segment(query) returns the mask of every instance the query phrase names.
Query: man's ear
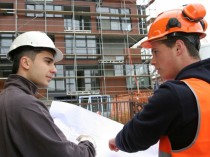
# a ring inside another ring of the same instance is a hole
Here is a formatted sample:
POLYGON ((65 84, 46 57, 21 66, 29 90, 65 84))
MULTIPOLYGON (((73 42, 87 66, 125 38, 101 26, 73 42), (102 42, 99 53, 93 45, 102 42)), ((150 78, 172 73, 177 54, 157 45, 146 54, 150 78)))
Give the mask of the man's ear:
POLYGON ((176 55, 178 56, 182 54, 183 52, 184 47, 185 45, 183 41, 181 40, 177 40, 175 45, 176 51, 176 55))
POLYGON ((29 58, 25 56, 23 56, 20 60, 20 66, 23 67, 23 68, 28 70, 30 66, 29 58))

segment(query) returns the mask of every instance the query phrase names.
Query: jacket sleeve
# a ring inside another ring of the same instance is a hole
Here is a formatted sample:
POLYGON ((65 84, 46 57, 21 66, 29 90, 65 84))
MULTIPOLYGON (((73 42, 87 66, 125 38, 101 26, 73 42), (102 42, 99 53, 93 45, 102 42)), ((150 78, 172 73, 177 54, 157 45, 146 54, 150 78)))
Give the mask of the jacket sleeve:
POLYGON ((116 139, 116 144, 118 148, 124 151, 129 152, 134 152, 147 149, 151 146, 158 142, 160 136, 167 134, 169 128, 173 121, 177 117, 180 110, 179 104, 179 100, 177 96, 177 93, 168 86, 161 86, 154 94, 151 98, 149 98, 148 104, 145 105, 143 110, 134 116, 128 123, 124 125, 123 129, 117 134, 116 139))
POLYGON ((78 145, 72 142, 68 141, 64 135, 56 125, 55 125, 53 120, 49 113, 48 109, 38 100, 34 99, 26 98, 24 102, 17 106, 14 113, 15 119, 11 116, 10 130, 15 130, 12 134, 15 142, 16 147, 19 149, 21 154, 24 154, 24 156, 37 157, 37 156, 42 157, 82 157, 94 157, 96 153, 93 144, 88 141, 84 141, 78 144, 78 145))

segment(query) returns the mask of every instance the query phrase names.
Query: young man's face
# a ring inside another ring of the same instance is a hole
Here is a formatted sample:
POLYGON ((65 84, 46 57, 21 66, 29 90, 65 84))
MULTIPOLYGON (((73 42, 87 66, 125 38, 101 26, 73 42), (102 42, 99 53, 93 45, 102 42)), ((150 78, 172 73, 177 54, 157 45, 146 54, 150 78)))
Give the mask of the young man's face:
POLYGON ((44 50, 37 54, 34 60, 30 60, 30 66, 27 74, 27 78, 31 81, 38 86, 45 87, 47 87, 57 71, 54 64, 54 59, 53 55, 49 52, 44 50))
POLYGON ((168 80, 175 79, 176 76, 178 72, 176 66, 177 68, 176 56, 176 52, 175 47, 171 48, 168 47, 159 41, 155 41, 157 42, 152 42, 152 57, 151 64, 154 65, 157 71, 160 75, 163 80, 168 80))

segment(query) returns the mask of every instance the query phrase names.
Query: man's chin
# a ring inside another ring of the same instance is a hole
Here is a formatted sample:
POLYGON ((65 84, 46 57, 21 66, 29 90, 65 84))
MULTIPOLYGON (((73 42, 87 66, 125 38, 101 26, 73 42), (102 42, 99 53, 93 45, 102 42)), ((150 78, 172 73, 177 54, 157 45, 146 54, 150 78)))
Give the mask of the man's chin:
POLYGON ((47 84, 40 84, 36 86, 39 88, 47 88, 49 84, 50 83, 45 83, 47 84))

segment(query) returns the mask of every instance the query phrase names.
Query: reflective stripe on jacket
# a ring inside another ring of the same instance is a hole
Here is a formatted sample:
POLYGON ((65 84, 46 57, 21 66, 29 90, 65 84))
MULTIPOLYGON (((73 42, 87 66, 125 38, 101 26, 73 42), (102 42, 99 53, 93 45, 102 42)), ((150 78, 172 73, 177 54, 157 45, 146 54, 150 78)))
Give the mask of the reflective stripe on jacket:
POLYGON ((198 125, 196 135, 194 139, 190 145, 180 150, 172 150, 169 138, 167 136, 161 137, 160 141, 159 150, 159 157, 199 157, 197 156, 205 157, 209 157, 210 155, 210 121, 209 123, 210 117, 210 84, 202 80, 194 78, 189 78, 191 79, 187 79, 181 80, 185 82, 192 91, 195 96, 197 102, 198 110, 198 125))

